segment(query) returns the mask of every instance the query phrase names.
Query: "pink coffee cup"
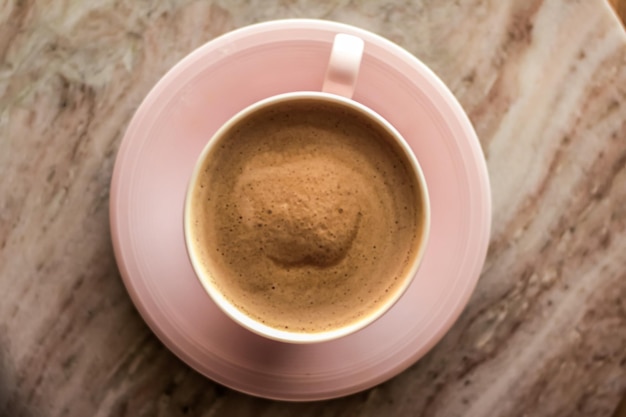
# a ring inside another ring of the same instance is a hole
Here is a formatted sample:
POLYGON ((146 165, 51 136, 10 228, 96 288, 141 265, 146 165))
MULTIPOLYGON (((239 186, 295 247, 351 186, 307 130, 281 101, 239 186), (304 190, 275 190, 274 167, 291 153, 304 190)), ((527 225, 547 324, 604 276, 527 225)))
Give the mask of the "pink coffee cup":
POLYGON ((400 298, 409 286, 419 267, 423 256, 428 238, 430 225, 430 206, 427 188, 422 170, 414 154, 404 138, 390 123, 376 112, 351 98, 357 82, 364 46, 363 40, 353 35, 337 34, 330 55, 329 62, 321 91, 297 91, 270 97, 255 103, 242 110, 226 122, 209 140, 202 152, 192 174, 185 203, 184 222, 185 238, 188 254, 195 272, 203 287, 215 303, 226 315, 245 328, 257 334, 271 339, 289 343, 318 343, 346 336, 366 327, 387 312, 400 298), (295 102, 300 100, 313 100, 344 108, 357 113, 386 132, 386 134, 402 151, 410 165, 410 172, 419 187, 419 199, 422 210, 423 222, 417 241, 418 248, 410 260, 410 264, 401 277, 401 285, 397 286, 391 295, 373 311, 354 322, 324 331, 308 332, 281 329, 267 325, 257 318, 253 317, 228 298, 215 282, 215 275, 220 272, 203 265, 192 231, 192 192, 198 185, 204 162, 212 153, 223 138, 247 118, 277 104, 295 102))

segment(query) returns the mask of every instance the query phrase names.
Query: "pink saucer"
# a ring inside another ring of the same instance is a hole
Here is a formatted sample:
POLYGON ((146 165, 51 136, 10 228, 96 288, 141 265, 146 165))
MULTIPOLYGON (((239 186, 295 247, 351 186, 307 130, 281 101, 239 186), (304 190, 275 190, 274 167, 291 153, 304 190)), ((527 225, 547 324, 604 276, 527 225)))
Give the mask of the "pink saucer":
POLYGON ((246 27, 217 38, 191 53, 164 76, 140 106, 130 124, 118 154, 111 187, 111 227, 116 257, 126 286, 141 315, 166 346, 196 370, 219 383, 256 396, 293 401, 316 400, 342 396, 372 387, 404 371, 437 343, 459 316, 474 288, 482 268, 488 245, 491 213, 487 168, 478 141, 466 114, 444 84, 422 63, 397 45, 369 32, 338 23, 312 20, 284 20, 246 27), (355 34, 365 40, 365 53, 354 99, 378 111, 404 135, 422 165, 430 193, 432 212, 431 238, 420 270, 405 295, 387 314, 366 329, 342 339, 314 345, 289 345, 265 339, 239 327, 215 306, 195 276, 185 250, 182 221, 185 190, 197 156, 214 131, 239 110, 260 99, 283 92, 320 89, 333 38, 337 32, 355 34))

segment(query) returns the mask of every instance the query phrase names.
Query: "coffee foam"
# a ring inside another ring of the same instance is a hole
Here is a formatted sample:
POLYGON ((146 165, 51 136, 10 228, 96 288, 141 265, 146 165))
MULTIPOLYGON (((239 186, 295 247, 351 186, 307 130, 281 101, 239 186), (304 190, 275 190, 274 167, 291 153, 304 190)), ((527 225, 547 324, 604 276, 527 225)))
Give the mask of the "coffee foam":
POLYGON ((299 102, 276 105, 250 117, 223 137, 205 161, 198 185, 192 192, 192 217, 196 220, 191 232, 197 244, 196 253, 207 274, 226 297, 248 315, 270 326, 283 330, 317 332, 335 329, 352 323, 374 312, 396 292, 419 247, 417 239, 423 224, 418 188, 405 157, 388 136, 362 116, 331 104, 299 102))

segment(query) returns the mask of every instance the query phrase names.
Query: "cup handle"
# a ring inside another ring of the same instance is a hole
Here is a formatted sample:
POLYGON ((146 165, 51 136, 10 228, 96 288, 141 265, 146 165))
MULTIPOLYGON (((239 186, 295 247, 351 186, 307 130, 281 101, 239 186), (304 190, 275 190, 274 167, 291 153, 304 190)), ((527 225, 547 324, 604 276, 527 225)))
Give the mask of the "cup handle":
POLYGON ((353 35, 343 34, 337 34, 335 37, 322 89, 323 92, 335 94, 349 98, 351 98, 354 92, 359 71, 364 47, 364 43, 362 39, 353 35))

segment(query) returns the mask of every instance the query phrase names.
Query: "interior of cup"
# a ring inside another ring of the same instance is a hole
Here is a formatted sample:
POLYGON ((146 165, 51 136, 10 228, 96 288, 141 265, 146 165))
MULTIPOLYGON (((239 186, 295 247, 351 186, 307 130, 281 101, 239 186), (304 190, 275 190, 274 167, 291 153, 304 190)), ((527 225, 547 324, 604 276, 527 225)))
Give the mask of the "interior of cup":
POLYGON ((239 112, 224 124, 207 143, 196 163, 188 188, 185 201, 184 220, 185 240, 188 254, 195 272, 203 287, 220 309, 236 322, 252 332, 274 340, 291 343, 314 343, 332 340, 351 334, 369 325, 391 308, 407 289, 416 273, 426 247, 430 228, 430 205, 427 187, 422 170, 413 152, 402 136, 392 125, 376 112, 353 100, 330 93, 318 92, 292 92, 267 98, 255 103, 239 112), (192 229, 193 216, 192 209, 193 190, 199 186, 200 175, 206 168, 206 162, 228 134, 248 118, 258 112, 276 105, 297 102, 324 102, 358 113, 385 132, 386 137, 401 149, 405 159, 410 165, 410 171, 418 185, 418 199, 415 203, 421 206, 422 220, 417 244, 418 248, 413 252, 410 266, 402 276, 402 284, 374 311, 354 322, 334 329, 316 332, 305 332, 280 329, 276 327, 267 325, 252 317, 228 299, 215 284, 211 274, 218 274, 215 270, 202 265, 197 246, 194 240, 192 229))

